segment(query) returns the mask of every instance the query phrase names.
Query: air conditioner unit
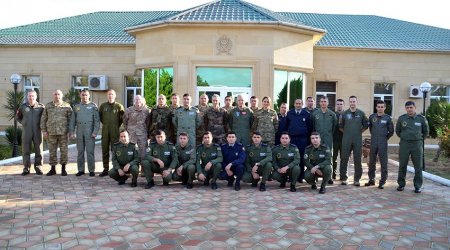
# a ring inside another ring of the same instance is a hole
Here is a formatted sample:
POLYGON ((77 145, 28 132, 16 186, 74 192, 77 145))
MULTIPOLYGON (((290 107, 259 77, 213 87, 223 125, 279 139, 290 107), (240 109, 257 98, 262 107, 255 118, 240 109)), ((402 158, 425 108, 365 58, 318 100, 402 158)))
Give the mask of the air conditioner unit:
POLYGON ((107 90, 108 88, 108 77, 105 75, 90 75, 88 76, 89 90, 107 90))
POLYGON ((418 86, 410 86, 409 91, 409 97, 412 98, 421 98, 423 97, 423 93, 420 91, 420 87, 418 86))

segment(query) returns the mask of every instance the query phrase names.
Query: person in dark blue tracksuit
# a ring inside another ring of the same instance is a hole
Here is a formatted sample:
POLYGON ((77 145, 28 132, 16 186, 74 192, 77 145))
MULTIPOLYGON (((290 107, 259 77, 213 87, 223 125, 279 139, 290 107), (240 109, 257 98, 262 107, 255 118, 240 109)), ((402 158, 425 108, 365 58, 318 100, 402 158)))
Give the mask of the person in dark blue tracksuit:
POLYGON ((235 177, 236 175, 236 181, 234 187, 236 191, 240 191, 240 182, 242 177, 244 173, 244 169, 246 156, 243 145, 236 142, 237 138, 235 132, 229 131, 226 137, 227 143, 221 145, 222 155, 223 153, 222 171, 220 175, 220 179, 224 180, 228 180, 228 186, 232 188, 235 177))
POLYGON ((296 145, 299 149, 301 158, 300 165, 300 171, 299 182, 302 183, 304 178, 304 155, 305 149, 308 143, 308 138, 312 131, 312 123, 309 112, 302 110, 303 101, 299 98, 296 98, 294 105, 294 109, 292 109, 287 113, 286 122, 287 131, 291 139, 291 143, 296 145))

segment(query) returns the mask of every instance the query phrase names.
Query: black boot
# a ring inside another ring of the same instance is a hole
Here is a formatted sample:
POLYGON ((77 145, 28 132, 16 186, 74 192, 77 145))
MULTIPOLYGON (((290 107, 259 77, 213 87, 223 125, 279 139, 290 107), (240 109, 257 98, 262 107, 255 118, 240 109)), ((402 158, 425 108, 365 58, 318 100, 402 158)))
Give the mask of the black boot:
POLYGON ((51 170, 45 175, 47 176, 51 176, 56 174, 55 166, 53 166, 55 165, 51 166, 51 170))
POLYGON ((61 176, 67 176, 66 167, 66 165, 64 164, 62 165, 61 176))

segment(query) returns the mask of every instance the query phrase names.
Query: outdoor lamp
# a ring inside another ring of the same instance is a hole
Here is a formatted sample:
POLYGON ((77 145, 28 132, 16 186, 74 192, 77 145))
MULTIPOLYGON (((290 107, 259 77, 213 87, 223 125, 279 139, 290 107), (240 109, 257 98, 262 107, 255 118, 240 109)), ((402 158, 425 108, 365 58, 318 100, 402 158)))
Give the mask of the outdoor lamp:
MULTIPOLYGON (((422 93, 423 93, 423 114, 425 117, 426 120, 426 101, 427 93, 431 91, 432 85, 428 82, 424 82, 422 83, 421 83, 419 88, 422 93)), ((423 138, 423 170, 425 170, 425 138, 423 138)))
POLYGON ((14 106, 15 104, 14 111, 14 122, 13 141, 13 146, 12 157, 17 157, 18 153, 18 147, 17 128, 17 124, 16 113, 18 108, 17 105, 17 86, 20 82, 22 78, 19 74, 12 74, 10 78, 11 83, 14 85, 14 106))

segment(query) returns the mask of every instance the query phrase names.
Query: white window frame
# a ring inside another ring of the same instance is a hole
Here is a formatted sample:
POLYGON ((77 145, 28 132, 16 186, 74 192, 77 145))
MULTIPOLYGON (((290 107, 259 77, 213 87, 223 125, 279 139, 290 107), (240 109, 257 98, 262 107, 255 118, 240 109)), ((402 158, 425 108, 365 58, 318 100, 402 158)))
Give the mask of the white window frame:
MULTIPOLYGON (((391 114, 388 114, 392 116, 394 115, 395 99, 395 85, 397 85, 393 82, 375 82, 373 85, 373 91, 374 91, 372 103, 374 103, 375 99, 376 98, 380 98, 380 100, 385 101, 385 97, 392 97, 392 107, 391 114), (376 84, 387 84, 392 85, 392 94, 376 94, 375 92, 375 88, 376 84)), ((375 105, 372 109, 372 111, 375 109, 375 105)))
POLYGON ((131 106, 134 104, 128 105, 128 103, 127 94, 129 90, 132 90, 133 92, 133 100, 136 95, 138 95, 138 90, 140 90, 140 95, 143 96, 143 86, 144 82, 143 79, 144 75, 144 71, 142 69, 141 76, 141 82, 140 80, 141 85, 139 86, 127 86, 127 77, 139 77, 137 76, 123 75, 125 89, 124 94, 124 107, 126 108, 131 106))
MULTIPOLYGON (((442 99, 446 99, 448 103, 449 101, 450 103, 450 85, 442 84, 432 84, 432 86, 434 86, 438 87, 438 89, 441 87, 446 87, 447 91, 446 89, 447 95, 445 96, 435 96, 431 95, 434 93, 430 92, 430 99, 435 99, 437 100, 442 99)), ((435 92, 437 90, 436 88, 435 92)))
POLYGON ((89 90, 89 82, 87 86, 78 86, 77 83, 77 78, 81 78, 86 77, 88 80, 88 76, 80 75, 73 75, 72 78, 72 88, 78 90, 80 93, 83 90, 89 90))

